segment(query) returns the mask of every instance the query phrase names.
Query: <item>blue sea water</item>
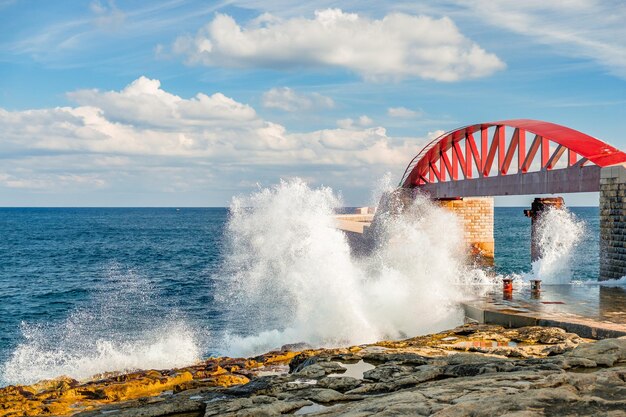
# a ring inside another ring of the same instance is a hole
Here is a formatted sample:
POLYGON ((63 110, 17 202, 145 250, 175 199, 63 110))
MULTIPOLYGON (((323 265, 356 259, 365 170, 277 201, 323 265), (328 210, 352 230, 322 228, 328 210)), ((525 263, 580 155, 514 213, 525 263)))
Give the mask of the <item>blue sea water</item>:
MULTIPOLYGON (((223 208, 0 208, 0 386, 7 383, 3 367, 30 338, 47 339, 35 345, 34 355, 67 345, 68 352, 102 349, 101 339, 131 340, 139 334, 149 338, 171 335, 176 340, 192 332, 203 356, 219 352, 223 342, 217 337, 226 325, 228 315, 215 297, 223 276, 220 272, 224 253, 224 232, 229 212, 223 208), (177 323, 185 323, 180 337, 177 323)), ((530 220, 524 217, 521 208, 495 208, 496 271, 504 274, 525 272, 530 269, 530 220)), ((574 253, 572 266, 574 278, 582 280, 596 279, 598 266, 598 208, 570 208, 578 218, 584 220, 586 227, 583 240, 574 253)), ((174 347, 167 345, 160 348, 168 355, 174 347)), ((139 351, 139 355, 156 355, 153 350, 139 351)), ((45 363, 53 363, 62 359, 52 357, 45 363)))
MULTIPOLYGON (((530 267, 530 219, 523 216, 523 211, 527 207, 496 207, 494 217, 495 259, 495 267, 497 272, 505 275, 529 271, 530 267)), ((572 276, 573 280, 594 280, 598 278, 599 258, 599 207, 571 207, 567 209, 584 222, 584 232, 581 240, 572 253, 572 259, 573 263, 571 267, 572 276)))

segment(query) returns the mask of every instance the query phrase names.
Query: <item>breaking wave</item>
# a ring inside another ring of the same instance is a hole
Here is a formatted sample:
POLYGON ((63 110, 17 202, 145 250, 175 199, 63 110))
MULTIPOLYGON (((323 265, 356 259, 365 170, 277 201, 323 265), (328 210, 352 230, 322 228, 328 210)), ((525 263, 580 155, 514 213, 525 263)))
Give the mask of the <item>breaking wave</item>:
POLYGON ((191 327, 184 318, 173 311, 163 317, 155 313, 158 300, 147 280, 131 272, 122 273, 114 267, 105 280, 95 291, 88 307, 76 309, 62 323, 38 325, 22 323, 23 342, 18 345, 2 368, 1 381, 6 384, 30 384, 40 380, 66 376, 81 380, 107 372, 122 372, 140 369, 165 369, 192 364, 201 358, 199 331, 191 327))
POLYGON ((566 284, 570 282, 572 275, 571 267, 574 250, 582 238, 585 228, 584 222, 577 219, 575 215, 565 208, 561 209, 550 208, 539 217, 535 235, 536 243, 540 250, 541 257, 532 263, 532 270, 529 276, 541 279, 544 284, 566 284))
POLYGON ((434 205, 426 197, 418 197, 401 215, 380 217, 376 246, 369 255, 361 257, 352 256, 345 234, 335 228, 334 210, 342 205, 340 199, 327 187, 311 189, 302 180, 294 179, 259 191, 248 197, 234 199, 227 228, 228 248, 225 264, 227 269, 224 290, 219 299, 232 314, 227 342, 229 354, 244 355, 262 352, 286 343, 303 342, 318 346, 357 344, 388 338, 419 334, 451 327, 463 322, 458 303, 464 296, 462 284, 476 276, 465 268, 462 230, 453 214, 434 205))

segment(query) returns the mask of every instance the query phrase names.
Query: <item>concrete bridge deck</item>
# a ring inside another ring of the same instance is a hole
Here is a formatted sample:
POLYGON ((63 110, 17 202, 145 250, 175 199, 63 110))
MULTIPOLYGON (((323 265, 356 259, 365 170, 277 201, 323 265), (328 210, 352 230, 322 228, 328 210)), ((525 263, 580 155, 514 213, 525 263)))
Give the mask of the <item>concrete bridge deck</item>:
POLYGON ((601 338, 626 336, 626 286, 606 286, 590 284, 544 286, 538 298, 534 298, 528 287, 515 289, 511 297, 505 297, 501 289, 491 291, 485 296, 463 303, 466 317, 482 323, 499 324, 508 327, 515 327, 532 325, 555 326, 588 338, 601 338))
POLYGON ((371 226, 373 220, 374 214, 343 214, 335 216, 336 222, 336 227, 341 231, 354 233, 363 234, 366 229, 371 226))

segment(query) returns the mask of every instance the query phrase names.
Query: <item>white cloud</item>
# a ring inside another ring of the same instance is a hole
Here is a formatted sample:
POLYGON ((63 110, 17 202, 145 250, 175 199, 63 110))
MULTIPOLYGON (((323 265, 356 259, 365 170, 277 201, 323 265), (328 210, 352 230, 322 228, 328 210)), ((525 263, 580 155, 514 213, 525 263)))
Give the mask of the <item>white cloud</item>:
POLYGON ((139 125, 156 127, 181 126, 204 126, 234 124, 256 120, 257 116, 255 110, 246 104, 242 104, 220 93, 216 93, 210 96, 200 93, 191 99, 184 99, 160 89, 160 81, 146 78, 142 76, 120 91, 101 92, 97 90, 81 90, 67 94, 69 98, 83 106, 95 107, 101 110, 104 117, 111 121, 139 125))
POLYGON ((623 0, 569 0, 553 1, 535 0, 499 2, 488 0, 459 0, 458 3, 472 10, 475 15, 493 25, 533 38, 536 42, 554 46, 557 53, 594 60, 615 75, 626 78, 626 21, 626 8, 623 0))
POLYGON ((278 88, 272 88, 264 93, 262 99, 263 106, 269 108, 275 108, 290 112, 315 109, 326 109, 333 108, 335 103, 332 98, 324 96, 318 93, 313 93, 307 94, 303 93, 299 93, 288 87, 282 87, 278 88))
POLYGON ((417 116, 421 114, 423 112, 419 111, 413 110, 403 107, 390 107, 392 108, 388 108, 387 113, 390 117, 403 118, 412 118, 417 116))
POLYGON ((496 55, 487 52, 460 32, 452 20, 446 17, 438 19, 423 15, 417 16, 400 13, 391 13, 380 19, 373 19, 337 9, 316 10, 314 18, 309 19, 301 17, 282 19, 265 14, 263 19, 257 19, 245 27, 241 25, 228 15, 219 14, 194 36, 183 36, 176 39, 173 46, 173 52, 186 56, 187 63, 212 66, 285 68, 318 67, 337 67, 349 69, 368 79, 381 80, 417 77, 442 81, 450 81, 487 76, 506 67, 496 55))
POLYGON ((371 119, 362 115, 347 128, 325 129, 309 132, 291 133, 282 125, 260 118, 253 108, 219 93, 183 98, 162 89, 159 81, 141 77, 119 91, 80 90, 67 95, 79 104, 74 107, 61 107, 19 111, 0 110, 0 129, 3 139, 0 143, 0 154, 6 155, 0 174, 0 187, 44 190, 106 187, 110 189, 132 189, 147 181, 159 191, 198 189, 200 183, 212 181, 222 187, 226 184, 236 188, 242 180, 271 177, 274 181, 284 175, 314 176, 313 172, 319 171, 321 181, 333 176, 333 172, 341 172, 347 182, 351 178, 347 173, 369 168, 374 172, 392 169, 399 171, 422 141, 414 138, 391 138, 382 127, 374 127, 371 119))
POLYGON ((337 126, 343 129, 354 129, 366 127, 373 125, 374 121, 369 117, 365 115, 361 115, 357 120, 351 119, 353 118, 348 118, 337 120, 337 126))
POLYGON ((97 26, 107 30, 111 30, 120 27, 124 22, 127 16, 118 8, 113 0, 109 0, 108 2, 104 3, 99 0, 94 0, 90 5, 90 10, 94 13, 95 17, 94 21, 97 26))
POLYGON ((374 123, 372 119, 365 115, 363 115, 359 117, 358 123, 359 125, 364 127, 373 125, 373 123, 374 123))

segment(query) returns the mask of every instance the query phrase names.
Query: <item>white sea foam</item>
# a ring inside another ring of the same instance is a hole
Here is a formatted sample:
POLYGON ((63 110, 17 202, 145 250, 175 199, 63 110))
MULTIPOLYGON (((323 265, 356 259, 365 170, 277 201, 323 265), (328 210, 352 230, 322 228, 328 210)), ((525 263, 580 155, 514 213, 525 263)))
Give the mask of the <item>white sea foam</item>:
POLYGON ((541 257, 532 263, 532 272, 526 275, 526 279, 535 278, 541 279, 544 284, 566 284, 570 282, 572 275, 571 266, 573 253, 576 246, 580 242, 584 232, 584 222, 577 219, 575 215, 566 209, 548 209, 539 217, 535 238, 540 249, 541 257))
POLYGON ((378 247, 368 257, 358 258, 352 256, 344 234, 335 228, 333 210, 342 204, 329 188, 310 189, 303 181, 295 179, 257 192, 249 197, 234 199, 226 234, 230 243, 226 263, 229 269, 226 289, 219 297, 234 314, 231 318, 231 332, 228 338, 229 353, 243 355, 261 352, 284 344, 303 341, 316 345, 341 345, 370 342, 383 338, 418 334, 450 327, 460 323, 462 316, 457 303, 463 297, 460 285, 474 276, 464 270, 462 232, 454 215, 432 204, 427 198, 419 197, 403 215, 387 217, 380 222, 378 247), (239 331, 245 323, 250 324, 245 331, 239 331))
POLYGON ((149 313, 158 300, 146 280, 129 271, 122 273, 117 268, 113 268, 106 280, 96 289, 88 307, 75 309, 63 323, 42 325, 22 324, 23 341, 18 345, 2 368, 1 379, 4 384, 29 384, 44 379, 49 379, 64 375, 81 380, 106 372, 120 372, 141 369, 164 369, 189 365, 201 358, 199 332, 174 312, 164 317, 149 313))

